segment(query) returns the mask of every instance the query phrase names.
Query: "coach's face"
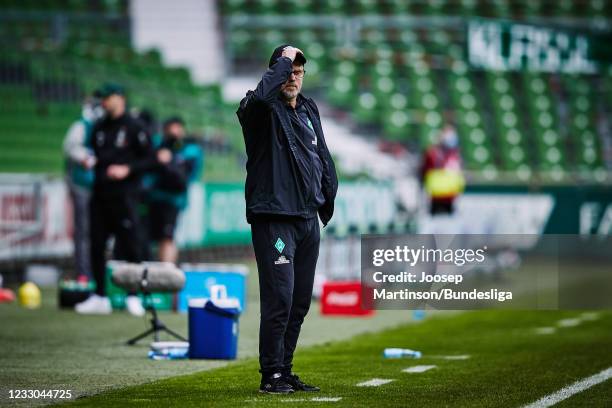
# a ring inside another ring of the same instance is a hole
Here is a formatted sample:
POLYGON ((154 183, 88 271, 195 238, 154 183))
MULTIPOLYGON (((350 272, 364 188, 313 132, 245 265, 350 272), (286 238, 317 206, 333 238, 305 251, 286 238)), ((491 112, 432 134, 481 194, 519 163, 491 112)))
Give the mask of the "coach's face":
POLYGON ((286 82, 282 85, 280 90, 281 94, 285 100, 290 100, 295 99, 300 92, 302 87, 303 80, 305 72, 303 65, 298 65, 294 64, 292 67, 292 71, 289 76, 286 82))

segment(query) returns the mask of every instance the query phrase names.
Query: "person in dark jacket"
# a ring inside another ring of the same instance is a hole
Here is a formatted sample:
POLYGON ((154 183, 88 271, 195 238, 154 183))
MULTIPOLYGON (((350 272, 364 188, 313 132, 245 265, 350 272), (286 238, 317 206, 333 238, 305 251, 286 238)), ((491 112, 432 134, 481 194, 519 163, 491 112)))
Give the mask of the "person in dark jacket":
POLYGON ((318 109, 314 101, 300 93, 304 76, 306 59, 301 50, 288 45, 282 45, 274 50, 269 62, 269 67, 254 91, 249 91, 240 104, 237 115, 241 124, 247 152, 247 176, 245 190, 247 221, 251 224, 252 238, 259 274, 261 316, 259 347, 260 371, 262 375, 260 391, 266 393, 289 393, 295 391, 319 391, 318 387, 305 384, 292 372, 293 358, 301 326, 310 306, 319 245, 319 218, 325 226, 332 218, 338 183, 334 164, 324 138, 318 109))
MULTIPOLYGON (((115 84, 107 84, 101 89, 102 105, 107 115, 95 123, 91 131, 91 142, 96 161, 94 168, 94 180, 90 205, 91 262, 92 270, 96 284, 96 293, 74 307, 77 312, 85 314, 108 314, 112 311, 109 299, 106 295, 105 266, 105 255, 107 242, 112 234, 115 238, 115 245, 121 245, 119 253, 123 254, 124 260, 132 262, 142 262, 140 221, 137 209, 142 173, 155 167, 158 163, 151 144, 150 137, 142 123, 129 115, 126 110, 126 100, 123 88, 115 84)), ((126 307, 132 315, 144 315, 144 310, 138 297, 131 295, 126 298, 126 307)))
POLYGON ((154 140, 158 158, 169 161, 164 165, 159 167, 151 177, 151 187, 148 193, 150 239, 159 244, 159 261, 177 263, 178 253, 174 238, 179 213, 188 206, 188 192, 190 185, 200 179, 203 166, 204 154, 203 150, 196 139, 187 135, 183 119, 177 116, 167 118, 163 125, 161 140, 154 140))

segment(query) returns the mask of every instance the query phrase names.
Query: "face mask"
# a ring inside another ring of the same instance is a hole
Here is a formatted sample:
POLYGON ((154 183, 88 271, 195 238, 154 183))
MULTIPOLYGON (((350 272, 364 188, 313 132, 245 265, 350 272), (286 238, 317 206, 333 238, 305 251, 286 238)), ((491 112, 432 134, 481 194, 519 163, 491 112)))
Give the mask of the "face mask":
POLYGON ((105 115, 105 111, 100 104, 92 104, 88 103, 83 105, 82 112, 82 117, 88 121, 93 122, 101 118, 105 115))
POLYGON ((170 134, 166 134, 164 138, 165 139, 165 143, 168 148, 175 149, 179 149, 183 146, 183 142, 182 138, 177 137, 174 135, 170 134))
POLYGON ((443 146, 450 149, 455 148, 458 146, 458 138, 457 133, 453 130, 448 130, 443 134, 441 142, 443 146))
POLYGON ((94 120, 97 120, 102 118, 106 115, 106 111, 104 109, 101 105, 95 105, 94 110, 93 108, 94 114, 94 120))

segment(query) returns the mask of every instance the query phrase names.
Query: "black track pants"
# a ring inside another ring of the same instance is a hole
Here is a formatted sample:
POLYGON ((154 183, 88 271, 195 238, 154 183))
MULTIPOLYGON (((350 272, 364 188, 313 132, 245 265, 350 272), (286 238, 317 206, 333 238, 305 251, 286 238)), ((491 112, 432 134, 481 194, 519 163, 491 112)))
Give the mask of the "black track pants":
POLYGON ((310 307, 316 265, 318 256, 320 236, 318 217, 307 219, 297 219, 289 221, 254 221, 251 226, 253 243, 258 269, 260 292, 260 303, 261 313, 259 347, 259 358, 262 375, 267 375, 278 372, 290 373, 294 353, 303 321, 310 307))
POLYGON ((94 193, 90 202, 90 218, 91 260, 92 270, 97 287, 95 292, 101 296, 106 296, 105 278, 106 268, 106 261, 105 257, 107 242, 111 235, 115 237, 116 253, 121 254, 120 259, 131 262, 138 262, 142 261, 141 250, 141 227, 137 209, 138 199, 136 195, 125 194, 121 195, 103 195, 94 193))

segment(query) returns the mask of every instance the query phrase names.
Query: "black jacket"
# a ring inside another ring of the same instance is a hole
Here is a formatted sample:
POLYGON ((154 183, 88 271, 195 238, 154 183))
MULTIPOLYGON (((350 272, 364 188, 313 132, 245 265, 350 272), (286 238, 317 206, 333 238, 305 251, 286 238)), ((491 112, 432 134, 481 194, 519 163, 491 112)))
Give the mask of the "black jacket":
POLYGON ((157 163, 151 143, 150 137, 141 122, 125 114, 116 119, 105 117, 94 124, 91 135, 91 144, 97 160, 94 170, 94 181, 93 192, 99 194, 118 194, 135 193, 139 192, 143 172, 153 169, 157 163), (130 166, 130 172, 127 178, 120 180, 114 180, 109 178, 106 173, 108 167, 113 164, 122 164, 130 166))
POLYGON ((189 186, 190 179, 197 167, 196 157, 186 157, 182 154, 182 150, 185 146, 198 143, 192 138, 186 138, 180 141, 170 137, 165 137, 161 144, 157 150, 166 149, 170 150, 173 156, 170 163, 163 165, 159 165, 155 174, 157 176, 155 181, 154 188, 163 191, 171 193, 186 193, 189 186))
MULTIPOLYGON (((312 202, 312 193, 305 175, 310 173, 305 166, 311 166, 310 158, 301 153, 296 144, 296 137, 293 131, 289 114, 279 95, 281 85, 286 81, 292 69, 292 61, 286 57, 281 57, 266 72, 254 92, 250 90, 240 104, 237 115, 241 124, 247 152, 247 177, 245 187, 247 221, 250 223, 257 215, 273 215, 307 217, 312 210, 306 204, 312 202)), ((307 110, 318 139, 317 150, 323 165, 321 189, 326 203, 318 209, 319 216, 325 226, 332 217, 338 185, 336 170, 324 138, 317 106, 312 99, 303 97, 300 93, 298 97, 307 110)))

